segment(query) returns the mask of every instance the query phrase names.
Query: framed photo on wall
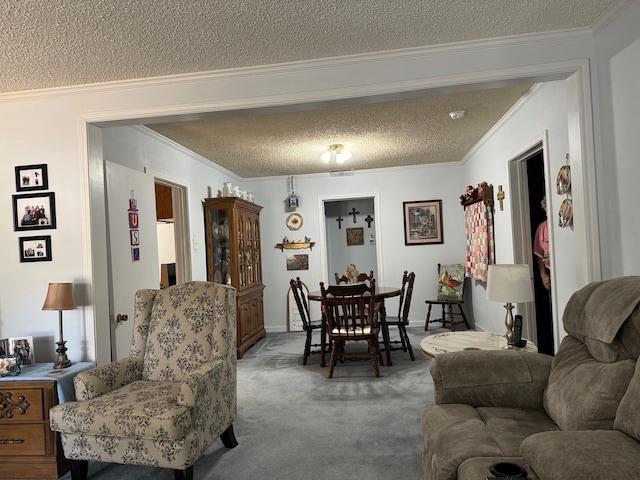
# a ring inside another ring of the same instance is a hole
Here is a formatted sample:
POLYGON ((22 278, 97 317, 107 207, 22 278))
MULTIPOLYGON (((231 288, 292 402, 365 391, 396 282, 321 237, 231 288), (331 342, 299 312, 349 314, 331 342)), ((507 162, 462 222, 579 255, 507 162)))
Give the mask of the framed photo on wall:
POLYGON ((20 262, 31 262, 52 261, 51 238, 50 234, 45 236, 23 237, 19 237, 20 262))
POLYGON ((363 228, 347 228, 346 231, 347 246, 364 245, 364 239, 363 228))
POLYGON ((442 200, 430 200, 424 201, 403 202, 404 218, 404 227, 405 245, 443 244, 442 211, 442 200))
POLYGON ((48 229, 56 229, 55 200, 55 194, 51 192, 49 193, 36 193, 17 195, 13 195, 13 209, 14 231, 22 231, 48 229))
POLYGON ((309 268, 308 254, 295 254, 291 255, 287 255, 286 262, 287 260, 287 271, 294 270, 308 270, 309 268))
POLYGON ((23 191, 44 190, 48 190, 48 173, 46 164, 42 164, 38 165, 33 165, 19 166, 15 167, 15 171, 16 191, 20 192, 23 191))

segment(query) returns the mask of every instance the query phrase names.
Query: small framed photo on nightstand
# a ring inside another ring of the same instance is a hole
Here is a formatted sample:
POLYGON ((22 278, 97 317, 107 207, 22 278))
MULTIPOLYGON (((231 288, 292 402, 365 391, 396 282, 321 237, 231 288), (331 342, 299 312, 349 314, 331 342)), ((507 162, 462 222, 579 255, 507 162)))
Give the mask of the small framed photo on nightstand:
POLYGON ((25 336, 21 337, 8 338, 9 348, 8 355, 18 355, 21 365, 33 365, 35 362, 35 354, 33 346, 33 337, 29 336, 25 336))
POLYGON ((11 376, 15 376, 19 375, 20 371, 20 358, 16 355, 11 355, 9 356, 0 356, 0 377, 11 376))

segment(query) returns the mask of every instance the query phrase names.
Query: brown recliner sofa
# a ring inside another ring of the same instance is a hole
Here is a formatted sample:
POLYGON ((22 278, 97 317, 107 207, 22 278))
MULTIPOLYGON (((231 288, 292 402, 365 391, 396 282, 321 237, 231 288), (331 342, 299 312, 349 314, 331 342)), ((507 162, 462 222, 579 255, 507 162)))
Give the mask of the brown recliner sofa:
POLYGON ((564 328, 568 335, 563 339, 555 357, 535 353, 516 351, 468 351, 438 355, 430 361, 430 372, 434 380, 436 404, 426 408, 421 417, 421 427, 424 438, 423 467, 425 480, 481 480, 493 476, 488 469, 499 462, 515 463, 525 469, 529 478, 542 480, 591 479, 640 480, 640 302, 640 276, 628 276, 590 284, 571 295, 563 316, 564 328))

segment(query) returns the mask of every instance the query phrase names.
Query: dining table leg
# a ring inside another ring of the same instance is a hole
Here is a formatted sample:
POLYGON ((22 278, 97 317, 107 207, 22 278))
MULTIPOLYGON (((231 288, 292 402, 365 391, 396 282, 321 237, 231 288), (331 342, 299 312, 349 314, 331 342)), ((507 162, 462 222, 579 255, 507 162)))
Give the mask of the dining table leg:
POLYGON ((390 338, 388 325, 386 322, 386 311, 384 299, 381 299, 380 308, 380 324, 382 332, 387 361, 387 366, 392 366, 391 353, 390 342, 390 338))

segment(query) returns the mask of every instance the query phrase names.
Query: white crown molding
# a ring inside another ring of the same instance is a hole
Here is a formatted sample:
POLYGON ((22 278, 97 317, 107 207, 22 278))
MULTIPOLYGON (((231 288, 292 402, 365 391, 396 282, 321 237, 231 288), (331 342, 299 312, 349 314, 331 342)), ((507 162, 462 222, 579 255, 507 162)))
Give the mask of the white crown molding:
POLYGON ((620 0, 607 10, 604 15, 601 16, 591 28, 592 33, 594 37, 598 34, 623 11, 632 4, 636 0, 620 0))
POLYGON ((540 92, 545 86, 544 82, 532 86, 530 90, 517 101, 491 128, 464 156, 460 163, 462 164, 466 164, 470 158, 474 156, 477 152, 487 141, 493 137, 494 133, 507 123, 512 116, 518 112, 522 105, 528 102, 540 92))
MULTIPOLYGON (((422 58, 488 49, 540 45, 551 43, 581 40, 594 38, 590 28, 581 28, 551 32, 504 37, 432 46, 416 47, 378 52, 300 61, 295 62, 204 72, 180 74, 140 79, 116 81, 83 85, 51 88, 0 94, 0 101, 5 100, 28 99, 43 97, 69 96, 105 92, 172 85, 186 85, 219 79, 233 79, 331 68, 343 68, 348 66, 386 62, 403 59, 422 58)), ((623 0, 624 4, 629 0, 623 0)))

